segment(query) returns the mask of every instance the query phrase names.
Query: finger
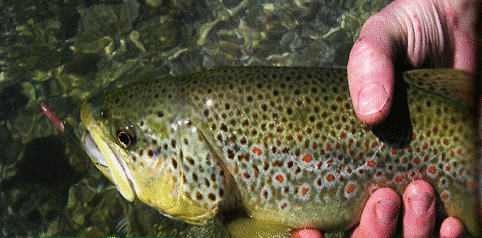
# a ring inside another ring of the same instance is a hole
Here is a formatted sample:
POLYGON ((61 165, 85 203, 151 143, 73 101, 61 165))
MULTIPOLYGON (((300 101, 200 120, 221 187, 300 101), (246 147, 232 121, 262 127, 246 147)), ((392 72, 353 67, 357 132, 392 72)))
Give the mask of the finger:
POLYGON ((293 230, 291 233, 293 238, 323 238, 323 237, 322 233, 318 230, 317 229, 313 229, 307 228, 308 229, 303 229, 293 230))
POLYGON ((392 237, 396 230, 397 221, 401 203, 399 195, 393 190, 389 188, 381 188, 373 193, 367 203, 364 209, 359 226, 353 231, 352 237, 392 237))
POLYGON ((443 7, 445 21, 450 32, 452 32, 454 57, 453 66, 456 69, 464 70, 469 72, 476 73, 477 69, 478 60, 476 52, 477 52, 477 42, 476 31, 477 17, 476 17, 482 6, 482 1, 444 1, 442 5, 443 7))
POLYGON ((448 217, 450 218, 445 219, 441 226, 440 233, 440 237, 443 238, 454 238, 465 237, 465 231, 462 223, 457 219, 453 217, 448 217))
POLYGON ((403 198, 403 233, 404 237, 430 237, 434 229, 435 221, 435 194, 433 189, 429 183, 422 180, 418 180, 409 184, 404 193, 403 198))
POLYGON ((378 124, 385 119, 389 112, 391 105, 391 100, 394 82, 394 73, 393 58, 395 46, 390 28, 385 19, 374 15, 366 21, 363 27, 359 38, 351 50, 347 67, 350 94, 355 112, 358 118, 364 123, 368 125, 378 124))

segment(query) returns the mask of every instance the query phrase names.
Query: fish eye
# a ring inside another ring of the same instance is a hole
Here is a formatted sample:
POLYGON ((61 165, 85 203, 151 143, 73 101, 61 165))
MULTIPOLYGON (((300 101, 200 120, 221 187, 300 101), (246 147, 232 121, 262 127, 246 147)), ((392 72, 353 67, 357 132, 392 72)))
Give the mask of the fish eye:
POLYGON ((118 127, 118 130, 116 130, 115 135, 116 138, 118 143, 122 148, 127 149, 134 145, 135 144, 137 140, 134 126, 133 125, 129 123, 129 124, 122 126, 118 127))

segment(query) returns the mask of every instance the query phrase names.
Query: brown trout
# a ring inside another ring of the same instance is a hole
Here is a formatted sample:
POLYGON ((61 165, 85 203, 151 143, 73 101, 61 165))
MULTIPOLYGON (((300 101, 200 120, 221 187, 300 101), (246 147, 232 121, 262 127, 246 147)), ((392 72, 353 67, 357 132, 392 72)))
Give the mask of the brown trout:
POLYGON ((437 216, 440 220, 450 215, 460 219, 472 237, 480 237, 480 215, 477 209, 476 191, 478 144, 475 111, 462 103, 474 98, 467 95, 473 87, 465 83, 471 79, 470 74, 454 70, 419 70, 406 73, 401 96, 395 96, 407 108, 394 106, 385 126, 370 128, 359 122, 354 113, 348 92, 346 68, 320 69, 308 68, 240 67, 212 70, 176 77, 166 77, 128 85, 84 103, 81 110, 81 119, 88 132, 83 138, 85 145, 97 167, 114 182, 123 196, 131 202, 136 198, 168 216, 196 225, 203 225, 220 211, 229 211, 232 215, 227 225, 231 237, 250 237, 255 234, 261 237, 289 236, 289 229, 310 227, 332 232, 348 230, 358 223, 367 200, 376 188, 391 187, 401 195, 410 181, 421 179, 428 181, 436 191, 437 216))

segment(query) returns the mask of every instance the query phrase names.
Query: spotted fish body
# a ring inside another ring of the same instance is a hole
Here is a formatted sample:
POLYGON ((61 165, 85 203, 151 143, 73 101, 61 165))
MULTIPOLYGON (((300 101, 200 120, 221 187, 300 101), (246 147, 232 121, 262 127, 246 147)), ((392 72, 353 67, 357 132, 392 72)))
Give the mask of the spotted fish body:
POLYGON ((421 179, 428 181, 436 191, 439 217, 453 216, 459 218, 474 237, 480 236, 480 219, 477 209, 475 194, 477 149, 476 117, 470 110, 455 100, 425 90, 411 82, 407 83, 406 99, 409 113, 409 131, 407 144, 390 144, 391 133, 380 136, 358 121, 352 107, 346 81, 346 69, 279 68, 271 67, 241 67, 212 70, 178 77, 161 78, 126 86, 85 103, 82 108, 82 121, 90 133, 84 140, 96 164, 117 186, 120 192, 129 200, 137 198, 167 215, 193 224, 202 225, 221 210, 241 210, 250 217, 235 219, 227 226, 234 237, 248 226, 267 236, 287 235, 290 228, 312 227, 328 231, 342 231, 353 227, 360 219, 365 203, 374 190, 381 187, 391 187, 401 195, 410 181, 421 179))

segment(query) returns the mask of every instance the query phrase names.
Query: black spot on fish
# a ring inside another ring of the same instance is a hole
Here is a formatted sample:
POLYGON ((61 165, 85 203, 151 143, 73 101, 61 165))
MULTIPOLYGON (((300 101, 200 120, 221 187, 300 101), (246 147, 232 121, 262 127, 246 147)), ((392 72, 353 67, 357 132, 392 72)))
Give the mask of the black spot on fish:
POLYGON ((209 193, 208 195, 208 199, 211 201, 215 201, 216 200, 216 196, 212 193, 209 193))
POLYGON ((177 161, 176 160, 172 158, 171 161, 171 163, 174 169, 177 169, 177 161))
POLYGON ((267 109, 267 105, 266 104, 262 104, 261 107, 263 111, 266 111, 267 109))

